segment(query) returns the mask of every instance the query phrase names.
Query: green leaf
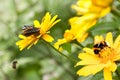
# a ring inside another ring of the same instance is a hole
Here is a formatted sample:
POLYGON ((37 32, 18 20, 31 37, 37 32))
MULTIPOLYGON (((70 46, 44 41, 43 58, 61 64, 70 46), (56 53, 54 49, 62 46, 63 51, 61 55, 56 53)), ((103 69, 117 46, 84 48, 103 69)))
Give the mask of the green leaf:
POLYGON ((117 22, 105 22, 97 23, 96 25, 89 29, 89 30, 92 34, 94 36, 99 34, 103 34, 108 32, 112 32, 118 29, 119 29, 119 22, 120 20, 115 21, 117 22))
POLYGON ((62 45, 62 47, 63 49, 69 51, 67 52, 71 53, 71 43, 66 43, 62 45))
POLYGON ((91 80, 102 80, 103 77, 104 79, 103 74, 103 72, 102 71, 98 73, 93 76, 91 80))

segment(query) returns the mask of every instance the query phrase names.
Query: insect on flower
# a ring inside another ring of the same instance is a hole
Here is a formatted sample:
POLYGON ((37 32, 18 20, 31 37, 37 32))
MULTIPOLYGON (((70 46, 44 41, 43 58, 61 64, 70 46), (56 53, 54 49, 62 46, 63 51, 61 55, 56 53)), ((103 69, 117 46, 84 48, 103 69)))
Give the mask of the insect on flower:
POLYGON ((21 34, 19 34, 19 38, 22 40, 17 41, 16 44, 20 49, 21 50, 22 50, 27 47, 28 50, 31 46, 32 46, 36 44, 41 38, 48 42, 51 42, 55 39, 50 35, 48 34, 49 30, 57 23, 61 20, 56 18, 59 16, 55 15, 54 17, 51 16, 49 12, 48 11, 42 19, 41 24, 38 20, 34 20, 33 23, 35 23, 31 26, 32 25, 26 25, 24 26, 21 34))
POLYGON ((12 66, 13 69, 16 69, 16 65, 18 62, 17 61, 13 61, 12 66))
POLYGON ((35 35, 36 36, 40 34, 39 31, 41 30, 38 28, 33 27, 35 26, 24 25, 23 29, 22 27, 23 32, 22 30, 22 35, 26 36, 26 37, 31 35, 35 35))
POLYGON ((95 54, 99 54, 99 53, 103 48, 108 47, 107 43, 105 41, 101 41, 103 42, 98 43, 93 46, 93 49, 95 54))
POLYGON ((77 71, 77 74, 81 76, 81 75, 83 76, 94 75, 99 72, 102 71, 103 71, 104 80, 113 80, 112 77, 113 74, 111 73, 114 72, 117 70, 117 66, 116 61, 119 61, 120 59, 120 35, 118 35, 118 37, 114 40, 113 41, 113 36, 111 32, 110 32, 106 34, 106 37, 101 36, 103 35, 98 35, 94 37, 94 45, 92 49, 90 48, 83 48, 84 52, 79 53, 78 57, 81 59, 75 66, 79 66, 84 65, 84 67, 83 67, 77 71), (97 48, 98 51, 95 52, 96 48, 97 48), (95 53, 99 53, 96 56, 95 53))

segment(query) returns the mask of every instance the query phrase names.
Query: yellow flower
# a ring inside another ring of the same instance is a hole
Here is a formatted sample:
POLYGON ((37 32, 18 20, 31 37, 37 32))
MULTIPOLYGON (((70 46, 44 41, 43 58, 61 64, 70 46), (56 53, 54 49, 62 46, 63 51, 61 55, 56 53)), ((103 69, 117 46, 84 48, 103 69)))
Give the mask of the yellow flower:
POLYGON ((69 20, 71 27, 71 33, 73 33, 75 37, 75 39, 79 42, 83 42, 86 38, 88 34, 87 31, 89 29, 94 25, 96 24, 97 20, 96 18, 98 17, 94 14, 87 14, 85 15, 84 15, 80 17, 74 17, 70 19, 69 20))
POLYGON ((104 16, 109 13, 111 8, 110 9, 110 5, 112 1, 113 0, 104 0, 106 1, 100 0, 96 0, 98 1, 92 0, 78 0, 77 5, 72 5, 72 8, 76 10, 78 14, 78 15, 82 15, 80 17, 76 17, 70 18, 69 22, 70 22, 71 27, 70 30, 66 30, 64 34, 64 38, 62 39, 60 39, 54 44, 55 48, 59 49, 59 46, 65 43, 70 42, 76 39, 78 42, 82 42, 87 38, 88 34, 87 30, 91 28, 94 24, 95 25, 98 19, 99 18, 104 16))
POLYGON ((57 16, 56 14, 52 19, 51 16, 48 11, 45 16, 43 18, 41 23, 40 24, 38 20, 34 20, 34 27, 32 28, 36 28, 39 29, 39 33, 36 34, 35 32, 30 34, 29 36, 28 36, 21 34, 19 36, 22 40, 16 42, 16 45, 18 45, 20 49, 21 50, 22 50, 26 47, 28 46, 28 50, 33 44, 36 44, 40 38, 43 38, 45 41, 50 42, 51 42, 55 39, 51 38, 53 37, 48 34, 48 30, 53 26, 60 21, 60 19, 56 20, 57 16))
POLYGON ((96 17, 98 17, 94 14, 86 14, 86 15, 79 17, 74 17, 69 20, 69 21, 71 25, 71 26, 70 30, 66 30, 64 34, 64 38, 62 39, 58 39, 58 40, 54 45, 56 49, 59 49, 59 46, 65 43, 70 42, 74 40, 77 40, 79 42, 83 42, 86 38, 88 35, 87 30, 93 26, 95 23, 96 25, 96 20, 97 22, 96 17))
POLYGON ((66 30, 64 34, 64 38, 62 39, 60 39, 54 44, 55 48, 59 49, 59 46, 65 43, 70 42, 76 39, 79 42, 83 42, 86 38, 88 35, 87 30, 91 28, 94 24, 95 25, 98 19, 99 18, 104 16, 109 13, 111 8, 110 7, 111 2, 112 4, 112 0, 104 0, 106 1, 100 0, 96 0, 98 1, 92 0, 78 0, 77 5, 72 5, 72 8, 76 10, 78 14, 79 15, 83 15, 79 17, 76 17, 70 18, 69 23, 70 21, 71 28, 70 30, 66 30))
POLYGON ((110 4, 111 4, 113 0, 96 0, 98 1, 94 0, 78 0, 77 5, 72 5, 71 7, 76 10, 78 15, 82 15, 90 13, 92 13, 96 14, 100 17, 102 17, 109 13, 111 9, 110 4))
POLYGON ((113 44, 113 40, 112 33, 111 32, 107 33, 105 40, 102 36, 96 36, 95 38, 94 47, 93 49, 87 48, 82 49, 86 52, 83 52, 78 55, 78 57, 82 60, 80 61, 75 65, 77 66, 81 65, 85 65, 84 67, 79 70, 78 71, 77 73, 78 75, 87 76, 91 74, 93 74, 93 75, 102 70, 103 70, 104 74, 104 80, 112 80, 112 76, 111 72, 115 72, 116 68, 117 70, 117 66, 115 62, 115 61, 120 60, 120 34, 115 40, 113 44))

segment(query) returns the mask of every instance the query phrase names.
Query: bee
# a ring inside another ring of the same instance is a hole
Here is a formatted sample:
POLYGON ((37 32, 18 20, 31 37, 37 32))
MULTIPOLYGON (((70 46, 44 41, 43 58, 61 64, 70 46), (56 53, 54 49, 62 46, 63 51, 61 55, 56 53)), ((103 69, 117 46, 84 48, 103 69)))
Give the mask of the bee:
POLYGON ((93 48, 95 54, 99 54, 99 52, 102 52, 100 51, 106 47, 108 47, 107 43, 104 41, 102 42, 101 42, 97 44, 94 45, 93 48))
POLYGON ((13 61, 12 66, 13 69, 16 69, 16 65, 18 62, 17 61, 13 61))
POLYGON ((26 36, 26 37, 31 35, 35 35, 36 36, 40 34, 39 31, 41 30, 38 28, 33 27, 35 26, 24 25, 23 29, 22 27, 23 32, 22 30, 22 35, 26 36))

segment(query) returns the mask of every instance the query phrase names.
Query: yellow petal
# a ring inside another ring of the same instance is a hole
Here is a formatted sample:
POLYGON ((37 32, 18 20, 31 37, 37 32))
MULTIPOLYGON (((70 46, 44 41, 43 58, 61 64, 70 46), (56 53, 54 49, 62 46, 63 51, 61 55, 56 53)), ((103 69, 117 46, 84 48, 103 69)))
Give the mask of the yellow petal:
POLYGON ((104 80, 112 80, 112 75, 110 70, 108 69, 110 68, 104 68, 104 80))
POLYGON ((89 60, 88 58, 92 58, 95 57, 95 56, 88 53, 79 53, 78 57, 83 60, 84 60, 88 59, 89 60))
POLYGON ((83 60, 79 62, 76 64, 76 66, 80 65, 84 65, 95 64, 99 64, 100 63, 100 59, 96 56, 86 53, 80 53, 78 57, 83 60))
POLYGON ((88 12, 88 9, 86 9, 81 7, 75 6, 77 5, 72 5, 71 8, 76 10, 78 15, 84 14, 84 13, 88 12))
POLYGON ((80 6, 78 7, 89 8, 92 3, 91 0, 78 0, 77 5, 78 5, 80 6))
POLYGON ((28 49, 30 49, 33 44, 32 42, 27 48, 28 49))
POLYGON ((97 44, 103 41, 104 41, 104 40, 103 36, 95 36, 94 40, 94 44, 97 44))
POLYGON ((120 44, 120 34, 115 40, 114 45, 114 49, 116 49, 120 44))
POLYGON ((51 16, 49 12, 48 11, 42 19, 41 27, 42 25, 41 29, 45 32, 47 32, 50 28, 51 23, 50 25, 51 16))
POLYGON ((64 38, 68 41, 66 42, 69 42, 75 39, 75 37, 73 33, 75 33, 70 31, 72 30, 66 30, 64 34, 64 38))
POLYGON ((113 59, 113 61, 117 61, 120 60, 120 45, 113 59))
POLYGON ((92 0, 92 3, 97 6, 104 7, 111 5, 109 4, 114 0, 101 0, 95 1, 97 0, 92 0))
POLYGON ((25 41, 27 40, 19 40, 21 41, 17 41, 16 44, 17 45, 19 46, 21 52, 21 50, 22 50, 30 44, 25 41))
POLYGON ((51 38, 53 37, 47 34, 44 34, 42 37, 45 41, 50 42, 51 42, 55 39, 51 38))
POLYGON ((65 43, 67 43, 66 39, 62 38, 64 39, 58 39, 58 40, 54 45, 55 48, 58 49, 62 50, 62 48, 60 46, 65 43))
POLYGON ((37 38, 34 43, 34 45, 38 42, 39 38, 37 38))
POLYGON ((52 26, 61 20, 60 19, 59 20, 55 21, 58 16, 56 15, 51 19, 50 24, 52 24, 51 26, 52 26), (54 21, 55 21, 55 22, 54 21))
POLYGON ((38 41, 39 38, 37 38, 33 35, 30 36, 25 38, 21 40, 16 42, 16 45, 18 45, 20 49, 21 50, 22 50, 28 46, 29 49, 36 41, 38 41))
POLYGON ((117 65, 113 62, 112 62, 110 67, 110 71, 115 72, 116 68, 117 70, 117 65))
POLYGON ((20 34, 19 37, 19 38, 23 39, 27 38, 25 36, 20 34))
POLYGON ((85 35, 81 35, 80 39, 78 36, 77 40, 78 42, 82 42, 86 40, 85 39, 88 37, 88 33, 83 34, 85 35))
POLYGON ((110 60, 105 64, 105 67, 110 67, 112 63, 110 60))
POLYGON ((59 18, 57 21, 56 19, 56 21, 51 24, 53 25, 50 25, 50 28, 56 24, 57 23, 61 21, 59 18))
POLYGON ((42 27, 41 26, 38 20, 34 20, 34 26, 38 28, 42 27))
POLYGON ((107 33, 105 42, 106 41, 108 45, 109 46, 113 48, 113 37, 111 32, 110 32, 108 33, 107 33))
POLYGON ((17 41, 16 44, 18 47, 19 45, 20 51, 24 49, 25 48, 25 44, 23 47, 22 45, 23 41, 22 43, 23 40, 19 40, 21 41, 17 41))
POLYGON ((36 44, 38 42, 39 38, 35 38, 37 39, 32 40, 29 45, 27 49, 30 49, 31 46, 36 44))
POLYGON ((95 55, 93 49, 87 48, 83 48, 83 50, 87 53, 92 54, 90 55, 95 55))
POLYGON ((100 14, 100 17, 103 17, 109 13, 111 9, 112 8, 108 7, 104 9, 103 9, 100 14))
POLYGON ((76 10, 78 15, 80 15, 88 12, 89 11, 89 7, 90 7, 92 3, 91 0, 78 0, 77 5, 72 5, 71 8, 76 10))
POLYGON ((97 65, 90 65, 86 66, 79 70, 78 71, 77 73, 78 75, 87 76, 91 74, 95 74, 103 69, 104 65, 103 64, 99 64, 97 65))
POLYGON ((83 60, 78 62, 75 66, 75 67, 81 65, 90 65, 99 64, 101 62, 98 60, 93 59, 89 60, 83 60))
POLYGON ((43 32, 44 33, 48 31, 51 27, 60 21, 60 19, 56 20, 54 20, 58 17, 57 16, 56 14, 51 20, 51 16, 49 12, 47 12, 42 20, 41 27, 42 25, 41 29, 43 32))

